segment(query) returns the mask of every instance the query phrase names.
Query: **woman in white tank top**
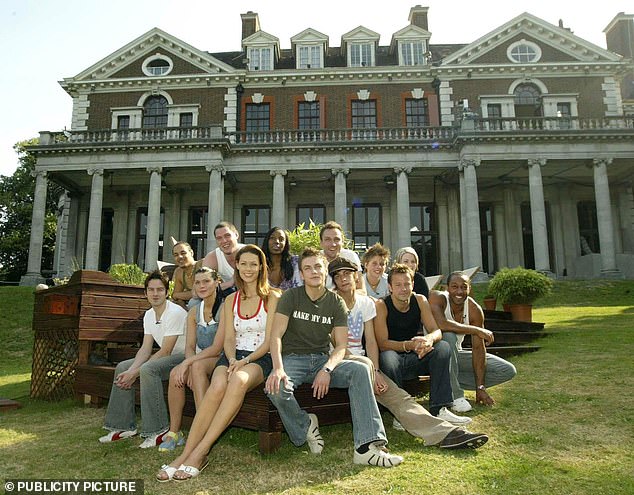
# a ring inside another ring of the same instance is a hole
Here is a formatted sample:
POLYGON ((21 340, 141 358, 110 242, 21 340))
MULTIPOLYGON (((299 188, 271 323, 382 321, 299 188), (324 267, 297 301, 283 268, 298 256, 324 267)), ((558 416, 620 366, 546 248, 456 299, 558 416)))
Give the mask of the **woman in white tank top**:
POLYGON ((187 480, 198 476, 208 463, 207 455, 212 445, 230 424, 242 405, 246 393, 264 381, 272 367, 269 351, 269 336, 273 318, 267 317, 274 314, 279 298, 279 291, 269 287, 265 255, 256 245, 246 245, 236 253, 236 284, 238 291, 226 298, 220 321, 225 333, 224 354, 220 359, 213 374, 210 386, 195 416, 183 453, 169 465, 164 465, 157 475, 157 481, 187 480))

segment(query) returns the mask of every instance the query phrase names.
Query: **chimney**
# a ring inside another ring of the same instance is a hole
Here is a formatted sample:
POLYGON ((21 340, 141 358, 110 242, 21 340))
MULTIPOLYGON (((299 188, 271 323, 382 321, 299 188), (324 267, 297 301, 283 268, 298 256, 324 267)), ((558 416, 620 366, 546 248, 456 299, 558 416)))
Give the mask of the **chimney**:
POLYGON ((624 13, 620 11, 603 31, 605 33, 607 49, 626 58, 634 59, 634 15, 624 13))
POLYGON ((246 12, 248 13, 241 14, 242 24, 242 40, 243 40, 258 31, 260 31, 260 26, 258 14, 251 11, 246 12))
POLYGON ((428 13, 429 7, 423 7, 419 5, 414 6, 410 10, 409 18, 410 24, 417 26, 429 32, 428 25, 428 13))

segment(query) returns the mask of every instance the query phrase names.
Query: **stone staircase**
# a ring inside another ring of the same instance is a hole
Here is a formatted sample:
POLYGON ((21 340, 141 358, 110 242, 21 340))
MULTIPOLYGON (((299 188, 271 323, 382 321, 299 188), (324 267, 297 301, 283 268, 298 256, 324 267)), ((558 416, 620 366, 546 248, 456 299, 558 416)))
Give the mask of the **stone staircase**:
MULTIPOLYGON (((495 340, 493 344, 487 347, 487 351, 504 358, 530 352, 534 352, 540 349, 540 346, 535 343, 538 339, 548 334, 544 330, 544 323, 532 322, 513 321, 510 312, 490 310, 484 310, 485 320, 485 327, 494 332, 495 340)), ((463 348, 471 348, 471 343, 470 336, 466 335, 463 344, 463 348)))

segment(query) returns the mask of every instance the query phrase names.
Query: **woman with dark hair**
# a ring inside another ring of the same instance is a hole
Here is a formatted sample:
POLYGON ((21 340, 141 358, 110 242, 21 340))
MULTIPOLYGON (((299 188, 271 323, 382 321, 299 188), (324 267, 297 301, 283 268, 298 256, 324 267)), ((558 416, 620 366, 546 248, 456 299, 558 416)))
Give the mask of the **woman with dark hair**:
POLYGON ((283 291, 303 284, 299 273, 298 260, 298 256, 290 254, 290 243, 286 231, 280 227, 273 227, 267 233, 262 244, 262 249, 266 258, 268 270, 268 279, 271 287, 278 288, 283 291))
POLYGON ((270 332, 273 319, 266 316, 274 314, 279 300, 279 291, 269 286, 265 255, 259 247, 251 244, 243 247, 236 254, 235 282, 238 290, 227 297, 222 309, 221 324, 224 334, 224 354, 219 360, 212 377, 211 383, 197 411, 183 453, 168 465, 163 465, 156 477, 157 481, 164 482, 172 480, 185 481, 198 476, 208 464, 207 456, 213 444, 231 423, 242 405, 246 393, 263 382, 272 369, 272 364, 269 349, 270 332))

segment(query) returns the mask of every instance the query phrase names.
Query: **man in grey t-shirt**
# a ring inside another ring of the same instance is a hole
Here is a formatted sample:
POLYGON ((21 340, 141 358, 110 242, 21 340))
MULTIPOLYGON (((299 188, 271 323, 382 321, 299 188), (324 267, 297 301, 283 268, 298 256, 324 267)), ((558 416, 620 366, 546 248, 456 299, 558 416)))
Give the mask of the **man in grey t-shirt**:
POLYGON ((273 362, 273 370, 266 381, 265 390, 278 411, 291 441, 298 447, 307 442, 311 453, 320 454, 325 443, 319 432, 317 416, 301 409, 294 395, 294 388, 303 383, 312 382, 313 396, 321 400, 328 392, 330 387, 347 388, 349 394, 355 446, 354 463, 383 467, 392 467, 401 463, 403 458, 389 453, 384 449, 387 442, 383 425, 373 392, 373 388, 368 366, 352 361, 343 361, 347 345, 347 313, 345 304, 339 296, 325 288, 325 277, 327 270, 327 260, 323 254, 313 249, 306 249, 300 257, 300 273, 305 286, 290 289, 281 296, 274 319, 270 350, 273 362), (331 335, 335 346, 332 354, 328 354, 331 335))

